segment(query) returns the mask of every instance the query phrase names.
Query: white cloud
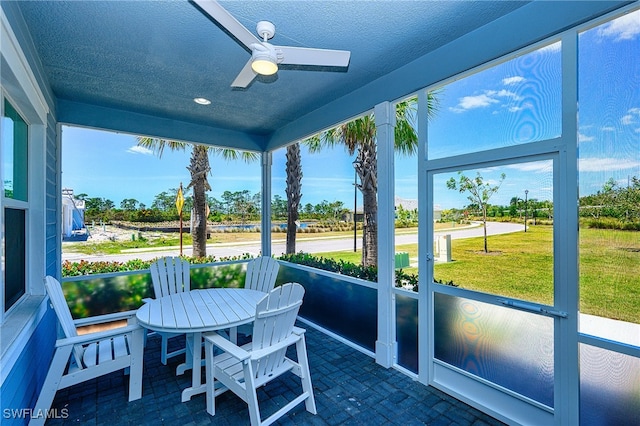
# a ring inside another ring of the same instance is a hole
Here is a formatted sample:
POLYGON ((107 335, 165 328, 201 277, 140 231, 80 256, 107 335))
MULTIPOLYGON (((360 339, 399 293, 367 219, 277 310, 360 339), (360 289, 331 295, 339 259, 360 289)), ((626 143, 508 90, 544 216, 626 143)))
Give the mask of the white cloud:
POLYGON ((589 136, 579 133, 578 134, 578 141, 579 143, 586 142, 590 142, 594 140, 595 139, 593 136, 589 136))
POLYGON ((521 99, 516 93, 503 89, 498 91, 494 90, 485 90, 481 95, 467 96, 460 98, 457 106, 450 108, 452 112, 462 113, 468 110, 487 107, 500 102, 498 98, 510 98, 517 101, 521 99))
POLYGON ((633 39, 640 34, 640 11, 636 11, 636 12, 628 14, 610 22, 610 23, 603 25, 597 32, 598 36, 605 38, 614 38, 615 41, 628 40, 633 39))
POLYGON ((141 146, 135 145, 131 147, 126 151, 126 152, 134 154, 153 155, 153 151, 147 148, 141 146))
POLYGON ((621 124, 626 125, 632 124, 633 122, 633 116, 629 114, 624 116, 623 116, 620 121, 621 121, 621 124))
POLYGON ((590 172, 613 171, 638 168, 640 167, 640 161, 635 161, 627 159, 611 158, 579 158, 579 172, 590 172))
POLYGON ((626 115, 624 115, 621 119, 621 123, 624 125, 628 125, 636 123, 636 119, 640 119, 640 108, 632 108, 628 110, 626 115))
POLYGON ((515 76, 513 77, 508 77, 503 79, 502 81, 503 85, 512 85, 520 83, 526 80, 524 79, 526 78, 519 76, 515 76))
POLYGON ((614 132, 616 131, 615 127, 609 126, 605 126, 601 128, 601 131, 614 132))
POLYGON ((471 109, 489 106, 494 103, 498 103, 498 100, 491 97, 486 94, 474 96, 466 96, 460 99, 459 107, 463 109, 471 109))
POLYGON ((498 91, 494 90, 485 90, 485 95, 486 95, 493 98, 498 97, 502 97, 511 98, 517 100, 521 99, 517 94, 511 91, 504 89, 502 89, 498 91))

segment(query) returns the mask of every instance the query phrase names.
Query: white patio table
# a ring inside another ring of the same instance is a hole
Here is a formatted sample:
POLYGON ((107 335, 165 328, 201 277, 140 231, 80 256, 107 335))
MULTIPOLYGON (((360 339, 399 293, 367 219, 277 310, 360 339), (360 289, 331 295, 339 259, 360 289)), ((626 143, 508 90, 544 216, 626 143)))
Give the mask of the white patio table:
POLYGON ((182 403, 190 400, 192 396, 206 392, 206 385, 202 384, 201 375, 202 356, 201 351, 202 333, 217 330, 226 329, 251 322, 254 318, 257 303, 267 294, 256 290, 233 288, 215 288, 213 289, 199 289, 174 294, 150 300, 138 309, 136 316, 140 325, 148 329, 155 331, 177 333, 186 333, 187 339, 187 349, 184 363, 177 366, 177 375, 183 374, 187 369, 192 369, 192 386, 182 391, 182 403))

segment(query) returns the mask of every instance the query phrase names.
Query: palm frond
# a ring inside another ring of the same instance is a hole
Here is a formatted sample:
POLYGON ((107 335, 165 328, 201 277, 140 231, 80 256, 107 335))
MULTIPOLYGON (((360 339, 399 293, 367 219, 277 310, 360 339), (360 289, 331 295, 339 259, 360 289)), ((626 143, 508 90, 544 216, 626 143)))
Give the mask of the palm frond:
POLYGON ((185 151, 187 143, 182 142, 148 137, 138 136, 136 137, 137 145, 151 150, 159 157, 161 158, 165 148, 166 147, 173 151, 180 150, 185 151))
POLYGON ((247 163, 259 160, 260 154, 256 152, 248 151, 237 150, 224 148, 210 148, 214 154, 222 156, 226 161, 232 160, 236 160, 240 159, 247 163))

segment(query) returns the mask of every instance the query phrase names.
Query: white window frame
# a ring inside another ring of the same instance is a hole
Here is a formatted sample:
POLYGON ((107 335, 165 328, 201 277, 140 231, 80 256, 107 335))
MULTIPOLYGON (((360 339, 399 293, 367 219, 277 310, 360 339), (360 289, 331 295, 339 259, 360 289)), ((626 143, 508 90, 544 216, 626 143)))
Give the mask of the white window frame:
MULTIPOLYGON (((0 250, 4 250, 4 207, 11 207, 26 210, 26 250, 25 293, 8 311, 4 313, 4 297, 2 297, 0 319, 0 385, 4 382, 47 309, 45 301, 43 279, 45 274, 46 228, 46 192, 46 126, 49 107, 33 73, 4 12, 0 8, 0 38, 2 42, 1 54, 3 63, 0 85, 0 100, 4 116, 4 100, 7 99, 28 125, 28 202, 4 198, 4 191, 0 196, 0 250)), ((0 263, 0 291, 4 292, 4 263, 0 263)))

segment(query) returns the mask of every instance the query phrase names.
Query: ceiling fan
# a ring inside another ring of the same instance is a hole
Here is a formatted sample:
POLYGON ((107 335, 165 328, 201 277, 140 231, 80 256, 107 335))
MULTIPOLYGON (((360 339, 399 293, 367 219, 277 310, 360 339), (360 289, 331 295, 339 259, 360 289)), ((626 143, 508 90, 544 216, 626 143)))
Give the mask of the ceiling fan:
POLYGON ((203 11, 252 51, 252 56, 231 85, 233 87, 245 88, 254 80, 257 75, 271 75, 277 72, 279 64, 331 67, 345 67, 349 65, 350 55, 349 51, 272 45, 267 41, 275 35, 275 26, 269 21, 258 21, 256 30, 262 39, 257 37, 246 28, 215 0, 193 0, 203 11))

